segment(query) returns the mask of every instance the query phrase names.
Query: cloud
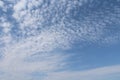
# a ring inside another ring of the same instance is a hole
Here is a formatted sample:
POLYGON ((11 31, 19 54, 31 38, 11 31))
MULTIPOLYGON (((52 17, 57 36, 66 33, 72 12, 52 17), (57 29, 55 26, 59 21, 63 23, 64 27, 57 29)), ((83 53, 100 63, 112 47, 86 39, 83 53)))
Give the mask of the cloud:
POLYGON ((112 75, 117 75, 118 74, 119 76, 120 72, 120 65, 115 65, 117 66, 108 66, 100 68, 93 69, 84 71, 67 71, 69 72, 65 71, 61 72, 49 73, 49 76, 43 80, 50 80, 48 79, 57 80, 81 80, 79 79, 84 80, 93 80, 106 79, 110 77, 111 75, 113 79, 113 77, 117 77, 112 75))
POLYGON ((0 7, 3 7, 4 5, 3 1, 0 1, 0 7))
POLYGON ((107 67, 101 68, 85 71, 80 72, 80 71, 73 71, 54 72, 55 71, 62 69, 66 66, 67 63, 66 58, 72 55, 69 54, 69 56, 62 53, 62 50, 67 50, 72 48, 75 43, 79 42, 98 43, 96 44, 103 43, 107 43, 109 44, 115 41, 115 42, 119 41, 119 27, 117 27, 120 23, 120 9, 118 4, 114 4, 106 0, 103 1, 101 6, 98 6, 100 2, 101 1, 96 2, 96 0, 61 0, 58 1, 54 0, 9 0, 6 4, 2 1, 0 1, 0 7, 6 6, 5 12, 3 9, 2 16, 0 16, 0 26, 1 30, 0 35, 0 44, 2 44, 2 48, 1 46, 0 49, 2 53, 2 58, 0 61, 0 69, 3 73, 3 74, 0 78, 4 80, 15 80, 19 78, 21 80, 28 80, 32 79, 28 74, 38 71, 38 72, 45 73, 47 76, 46 80, 52 79, 53 80, 61 80, 65 79, 65 80, 69 78, 73 80, 77 80, 81 79, 86 80, 93 78, 94 80, 94 75, 100 77, 104 75, 109 75, 110 73, 115 74, 113 73, 119 73, 119 70, 117 71, 119 68, 119 66, 107 67), (94 7, 97 7, 97 10, 94 10, 94 7), (61 53, 56 50, 61 50, 61 53))
MULTIPOLYGON (((10 43, 12 38, 10 33, 12 26, 12 24, 7 20, 6 16, 1 16, 0 19, 0 27, 1 31, 0 38, 1 36, 0 40, 2 44, 3 42, 5 45, 9 43, 10 43)), ((3 15, 4 15, 4 14, 3 13, 3 15)))
MULTIPOLYGON (((94 8, 94 4, 96 3, 97 4, 96 7, 102 2, 98 1, 98 4, 96 1, 82 1, 84 0, 76 1, 78 0, 72 1, 62 0, 57 2, 54 0, 44 2, 43 0, 32 1, 28 0, 20 0, 16 2, 13 7, 14 12, 12 16, 14 17, 19 24, 18 28, 19 27, 22 33, 23 34, 28 36, 31 35, 36 35, 36 33, 38 34, 42 31, 44 30, 53 29, 54 32, 55 30, 62 33, 63 36, 68 36, 71 41, 71 35, 75 37, 73 38, 72 36, 73 41, 76 40, 81 41, 98 42, 98 41, 102 43, 106 42, 106 40, 107 37, 112 37, 112 35, 117 36, 119 35, 114 34, 109 33, 115 31, 115 29, 112 30, 111 28, 113 28, 113 23, 116 28, 119 23, 120 25, 119 18, 120 20, 119 15, 119 9, 118 5, 115 5, 112 3, 108 1, 104 6, 104 4, 100 5, 104 8, 100 9, 99 6, 97 11, 91 10, 94 8), (113 4, 114 6, 110 6, 113 4), (111 11, 114 10, 116 11, 111 11), (91 2, 95 2, 93 3, 91 2), (83 9, 85 8, 85 10, 83 9), (107 4, 108 3, 110 4, 107 4), (84 6, 85 4, 85 7, 84 6), (90 6, 92 7, 89 7, 90 6)), ((107 38, 107 42, 111 42, 110 38, 108 40, 107 38)), ((118 33, 119 33, 119 31, 115 32, 118 33)), ((105 2, 107 1, 103 1, 103 3, 105 2)))
MULTIPOLYGON (((46 57, 45 56, 49 58, 50 57, 54 64, 54 61, 57 61, 56 59, 54 60, 53 61, 52 58, 54 59, 55 56, 56 56, 57 58, 57 53, 54 57, 54 54, 53 56, 51 55, 50 55, 50 53, 52 54, 51 51, 55 50, 57 48, 62 48, 63 45, 63 47, 65 46, 67 47, 68 46, 67 42, 64 42, 67 40, 62 39, 61 35, 56 33, 49 33, 45 32, 38 36, 31 37, 22 41, 18 43, 19 42, 12 44, 11 44, 6 47, 5 46, 4 53, 4 58, 2 64, 3 62, 2 67, 3 65, 7 65, 6 68, 8 65, 12 65, 13 64, 13 66, 11 66, 11 69, 14 65, 16 67, 18 63, 18 65, 20 65, 19 61, 23 61, 21 62, 24 63, 24 58, 27 58, 27 56, 31 56, 39 53, 38 58, 40 57, 40 58, 44 57, 46 57), (49 53, 48 55, 47 53, 48 53, 49 53), (61 41, 58 41, 59 40, 61 41)), ((28 67, 34 68, 33 67, 35 63, 38 67, 39 66, 43 65, 41 64, 43 62, 38 63, 40 62, 34 62, 32 65, 31 63, 31 66, 28 67), (38 65, 37 64, 39 64, 39 65, 38 65)), ((25 63, 24 65, 26 65, 26 69, 28 69, 27 65, 29 65, 29 64, 25 63)), ((47 58, 45 58, 45 61, 44 59, 42 60, 46 62, 47 65, 47 61, 46 60, 47 58)), ((62 60, 62 55, 61 58, 62 60)), ((44 68, 46 67, 42 67, 44 68)), ((41 69, 43 70, 45 69, 41 69)), ((49 61, 48 62, 49 64, 49 61)), ((5 69, 5 66, 4 67, 5 69)))
POLYGON ((2 52, 4 53, 2 57, 3 57, 0 63, 0 71, 1 69, 4 73, 5 75, 6 76, 0 79, 4 79, 5 78, 7 80, 6 75, 8 78, 10 74, 11 76, 10 80, 11 79, 15 79, 21 77, 20 79, 24 77, 25 76, 30 73, 40 71, 38 72, 45 73, 61 69, 66 65, 66 62, 63 61, 69 56, 65 55, 62 55, 62 53, 54 52, 58 48, 62 48, 64 49, 68 47, 69 49, 69 44, 66 43, 68 43, 66 39, 61 37, 63 36, 60 33, 56 32, 52 32, 46 31, 48 32, 44 32, 40 34, 42 35, 30 37, 20 41, 21 42, 15 42, 8 45, 4 48, 2 52))

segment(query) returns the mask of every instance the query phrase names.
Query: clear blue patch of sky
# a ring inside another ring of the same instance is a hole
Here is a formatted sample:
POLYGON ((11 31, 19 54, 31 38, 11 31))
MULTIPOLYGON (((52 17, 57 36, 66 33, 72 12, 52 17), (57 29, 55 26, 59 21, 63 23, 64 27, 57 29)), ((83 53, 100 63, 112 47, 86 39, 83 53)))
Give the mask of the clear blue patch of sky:
POLYGON ((83 47, 79 47, 79 45, 76 45, 71 49, 63 52, 72 55, 68 60, 67 63, 68 61, 67 69, 70 70, 82 70, 95 68, 99 67, 108 66, 115 65, 119 65, 120 63, 120 44, 118 44, 110 46, 106 46, 105 44, 101 46, 96 44, 90 44, 92 45, 88 45, 83 47))

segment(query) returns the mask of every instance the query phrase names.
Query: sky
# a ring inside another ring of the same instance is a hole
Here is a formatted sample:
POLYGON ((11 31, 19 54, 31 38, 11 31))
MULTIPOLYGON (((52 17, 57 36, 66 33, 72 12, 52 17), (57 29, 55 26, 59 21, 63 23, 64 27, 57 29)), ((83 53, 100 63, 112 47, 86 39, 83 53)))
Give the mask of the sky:
POLYGON ((0 0, 0 80, 120 80, 120 0, 0 0))

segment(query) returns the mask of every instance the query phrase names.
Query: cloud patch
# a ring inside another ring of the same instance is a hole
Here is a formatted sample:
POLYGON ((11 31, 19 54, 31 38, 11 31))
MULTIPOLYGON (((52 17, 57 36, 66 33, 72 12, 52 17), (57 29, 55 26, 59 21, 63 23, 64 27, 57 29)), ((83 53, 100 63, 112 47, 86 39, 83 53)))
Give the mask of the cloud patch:
POLYGON ((120 69, 119 71, 120 67, 119 65, 115 65, 117 66, 110 66, 99 68, 89 70, 83 71, 71 71, 69 72, 70 71, 66 72, 62 71, 64 72, 53 73, 49 73, 49 76, 45 79, 43 80, 50 80, 48 79, 57 80, 80 80, 78 79, 85 80, 94 80, 98 79, 96 80, 105 79, 106 78, 107 80, 110 76, 115 77, 117 77, 114 75, 119 75, 120 73, 120 69))

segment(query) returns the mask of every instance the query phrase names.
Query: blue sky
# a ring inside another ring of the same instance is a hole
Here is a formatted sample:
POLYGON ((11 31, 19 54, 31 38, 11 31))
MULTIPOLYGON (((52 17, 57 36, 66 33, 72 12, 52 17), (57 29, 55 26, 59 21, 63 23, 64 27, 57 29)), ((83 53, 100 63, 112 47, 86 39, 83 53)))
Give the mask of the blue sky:
POLYGON ((119 80, 120 78, 120 0, 57 0, 0 0, 0 80, 119 80))

